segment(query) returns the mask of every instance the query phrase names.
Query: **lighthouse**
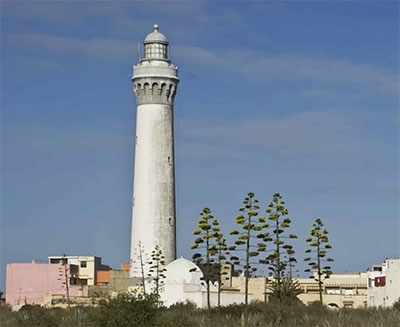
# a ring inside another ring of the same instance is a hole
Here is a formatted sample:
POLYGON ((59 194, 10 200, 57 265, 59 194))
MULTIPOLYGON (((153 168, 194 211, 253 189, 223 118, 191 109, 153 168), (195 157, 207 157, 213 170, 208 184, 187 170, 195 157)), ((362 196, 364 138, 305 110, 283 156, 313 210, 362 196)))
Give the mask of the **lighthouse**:
POLYGON ((176 232, 175 199, 174 137, 174 121, 173 117, 174 101, 179 80, 176 67, 170 61, 168 55, 168 40, 159 30, 158 25, 153 25, 154 31, 146 36, 144 43, 144 57, 133 68, 132 83, 137 102, 134 173, 132 208, 131 259, 130 277, 133 282, 147 275, 149 271, 149 262, 152 251, 158 246, 165 257, 165 265, 176 259, 176 232))

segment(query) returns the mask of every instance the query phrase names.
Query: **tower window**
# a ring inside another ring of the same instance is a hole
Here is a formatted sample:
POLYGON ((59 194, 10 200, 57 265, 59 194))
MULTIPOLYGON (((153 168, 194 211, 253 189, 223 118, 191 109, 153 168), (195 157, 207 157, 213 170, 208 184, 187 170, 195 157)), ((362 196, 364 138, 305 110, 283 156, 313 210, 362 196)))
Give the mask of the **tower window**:
POLYGON ((145 45, 145 58, 148 59, 167 59, 167 45, 158 43, 150 43, 145 45))

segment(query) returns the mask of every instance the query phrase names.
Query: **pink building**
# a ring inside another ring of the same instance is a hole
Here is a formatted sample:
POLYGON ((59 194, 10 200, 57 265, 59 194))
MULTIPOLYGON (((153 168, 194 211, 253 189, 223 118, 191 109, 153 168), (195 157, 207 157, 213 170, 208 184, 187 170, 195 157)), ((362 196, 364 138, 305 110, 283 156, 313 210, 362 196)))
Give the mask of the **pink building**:
POLYGON ((44 304, 44 298, 53 295, 60 295, 67 296, 67 292, 66 281, 68 284, 69 296, 87 296, 88 292, 87 286, 77 285, 70 285, 71 281, 71 274, 74 274, 74 266, 67 264, 63 265, 61 261, 59 264, 41 263, 37 263, 33 261, 30 263, 8 263, 6 269, 6 303, 12 306, 27 304, 44 304))

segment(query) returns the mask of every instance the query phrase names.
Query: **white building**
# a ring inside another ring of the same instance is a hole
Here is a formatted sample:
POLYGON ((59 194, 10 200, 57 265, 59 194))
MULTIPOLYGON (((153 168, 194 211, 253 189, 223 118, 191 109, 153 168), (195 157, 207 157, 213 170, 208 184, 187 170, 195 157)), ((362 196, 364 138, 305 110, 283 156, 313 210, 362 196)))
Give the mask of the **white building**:
POLYGON ((133 286, 140 277, 142 266, 148 272, 147 258, 157 245, 161 248, 167 264, 176 259, 175 194, 174 165, 173 105, 178 83, 177 68, 168 59, 168 39, 158 31, 158 25, 154 25, 154 31, 147 36, 144 42, 144 58, 134 67, 132 80, 137 101, 135 156, 132 221, 131 248, 131 267, 130 274, 133 286))
POLYGON ((368 306, 375 307, 381 306, 384 307, 391 307, 396 301, 400 299, 400 258, 396 259, 386 259, 385 262, 380 265, 373 265, 371 271, 368 272, 368 283, 367 300, 368 306))
MULTIPOLYGON (((202 281, 203 274, 198 266, 197 266, 192 262, 183 258, 179 258, 166 266, 165 278, 163 290, 160 295, 164 305, 169 306, 176 303, 189 301, 193 303, 198 307, 203 308, 207 307, 207 292, 205 284, 202 281)), ((244 303, 244 294, 239 291, 241 290, 228 287, 224 287, 220 294, 220 304, 224 306, 236 303, 244 303)), ((218 306, 218 289, 217 285, 211 285, 210 301, 212 306, 218 306)), ((253 295, 249 294, 249 302, 253 299, 253 295)))

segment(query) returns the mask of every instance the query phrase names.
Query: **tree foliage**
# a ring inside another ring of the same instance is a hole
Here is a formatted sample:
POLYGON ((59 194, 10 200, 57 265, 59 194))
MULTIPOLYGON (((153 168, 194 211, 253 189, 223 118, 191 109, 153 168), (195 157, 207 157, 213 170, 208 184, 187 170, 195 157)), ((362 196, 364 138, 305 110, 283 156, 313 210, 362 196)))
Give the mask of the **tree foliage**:
POLYGON ((147 260, 148 256, 148 255, 145 251, 144 247, 140 241, 139 241, 135 250, 136 259, 131 261, 131 265, 135 264, 133 263, 138 263, 137 269, 139 269, 138 273, 139 273, 140 276, 139 281, 140 282, 134 281, 135 285, 140 284, 138 285, 142 287, 144 293, 146 294, 146 279, 145 264, 147 260))
POLYGON ((165 257, 161 249, 157 244, 155 248, 152 252, 151 256, 152 260, 148 262, 150 266, 148 276, 152 279, 154 283, 154 287, 151 291, 158 297, 159 297, 159 293, 163 290, 164 280, 166 278, 165 274, 164 274, 166 270, 165 265, 165 257))
POLYGON ((217 280, 218 290, 218 297, 217 301, 219 307, 220 304, 220 300, 221 290, 224 284, 224 280, 225 280, 228 273, 224 270, 225 266, 223 265, 226 261, 227 246, 226 240, 221 232, 215 232, 219 235, 216 236, 216 244, 212 246, 212 250, 214 254, 215 252, 216 258, 215 263, 217 280))
POLYGON ((274 246, 273 252, 264 260, 260 260, 261 263, 268 264, 271 271, 279 286, 287 268, 290 268, 288 275, 291 277, 291 270, 295 262, 293 246, 287 243, 287 240, 297 238, 297 234, 288 234, 286 230, 290 227, 291 219, 287 215, 289 213, 285 206, 285 202, 282 200, 282 196, 278 193, 274 193, 271 201, 268 205, 266 211, 269 214, 268 219, 271 223, 272 235, 268 239, 268 241, 272 241, 274 246))
POLYGON ((330 266, 324 264, 335 261, 331 258, 327 257, 327 251, 333 247, 329 244, 328 233, 329 233, 327 229, 323 229, 323 221, 318 217, 313 224, 310 233, 310 237, 307 238, 306 241, 308 243, 309 247, 305 252, 310 255, 303 260, 307 261, 310 267, 304 271, 309 272, 315 272, 315 274, 310 277, 315 279, 318 283, 319 296, 320 304, 323 305, 322 294, 322 290, 323 280, 331 275, 332 271, 330 266))
POLYGON ((245 294, 244 317, 244 324, 247 325, 248 317, 248 286, 250 276, 257 270, 256 263, 251 260, 266 250, 266 244, 265 242, 269 240, 269 233, 264 231, 269 225, 266 223, 265 218, 258 215, 259 206, 258 205, 258 200, 254 198, 255 196, 254 192, 249 192, 243 201, 243 205, 239 209, 240 214, 236 216, 236 223, 242 228, 239 230, 233 230, 229 233, 236 236, 235 245, 228 247, 228 251, 238 251, 244 254, 244 257, 240 258, 241 254, 231 257, 233 264, 242 266, 245 279, 245 294))
POLYGON ((198 221, 198 229, 194 230, 193 234, 198 237, 194 241, 194 243, 191 247, 192 251, 197 249, 204 250, 193 254, 193 262, 202 268, 203 276, 203 280, 206 286, 207 292, 207 306, 209 310, 211 310, 210 291, 211 283, 215 281, 220 281, 219 274, 219 268, 217 265, 215 258, 219 253, 222 247, 218 244, 223 238, 222 233, 221 233, 218 220, 214 218, 210 209, 206 207, 200 213, 200 218, 198 221))

